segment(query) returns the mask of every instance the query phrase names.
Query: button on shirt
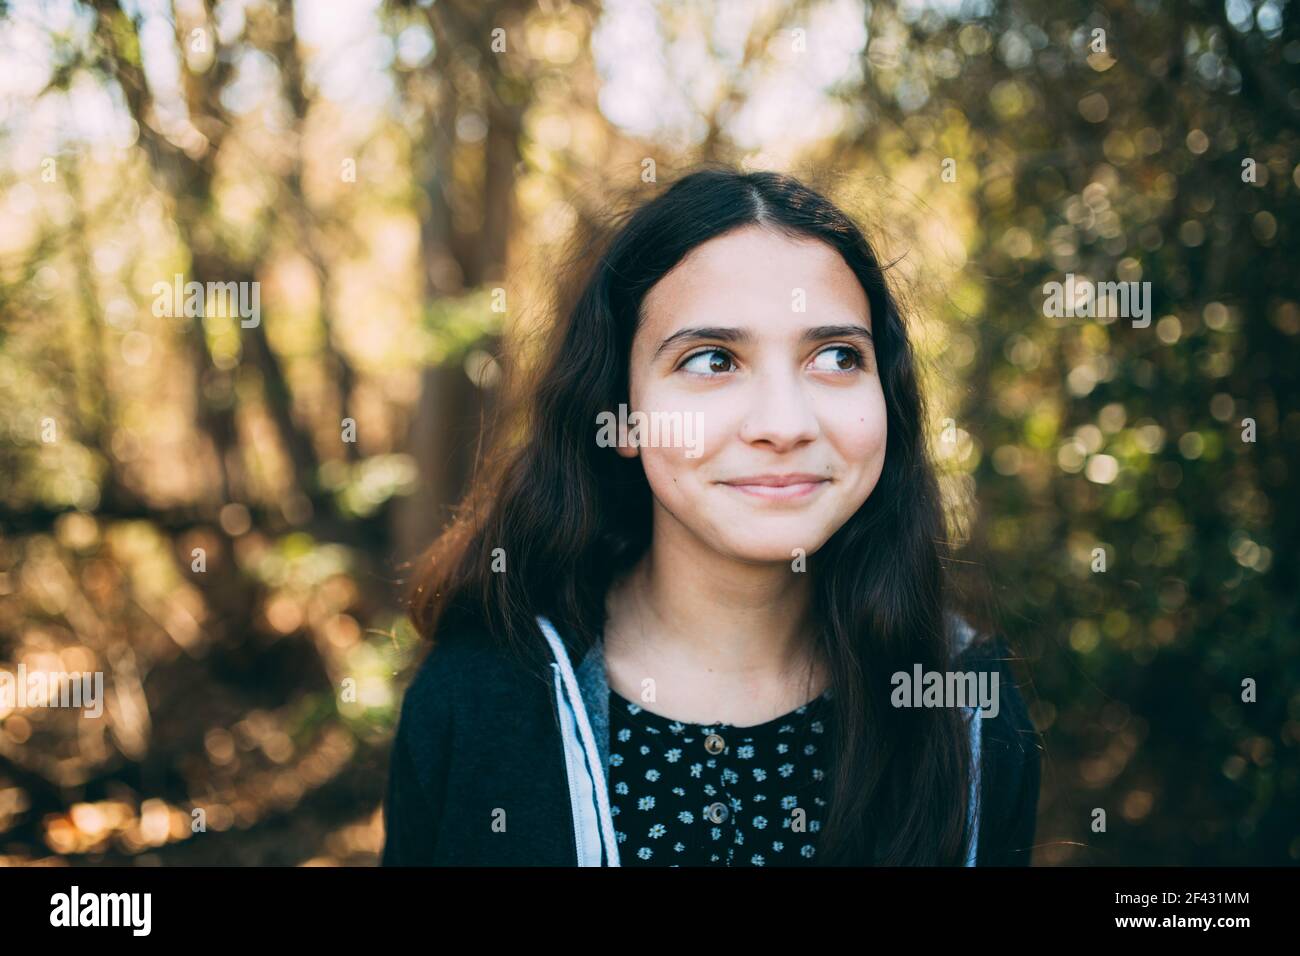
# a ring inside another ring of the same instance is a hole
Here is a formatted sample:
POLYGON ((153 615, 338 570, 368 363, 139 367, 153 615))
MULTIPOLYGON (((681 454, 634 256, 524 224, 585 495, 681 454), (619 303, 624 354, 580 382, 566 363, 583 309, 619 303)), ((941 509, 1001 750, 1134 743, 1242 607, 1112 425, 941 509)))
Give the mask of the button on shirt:
POLYGON ((740 727, 724 723, 695 724, 667 719, 610 690, 610 784, 613 819, 622 865, 681 866, 778 866, 811 864, 826 809, 825 723, 830 715, 830 691, 786 714, 756 726, 740 727))

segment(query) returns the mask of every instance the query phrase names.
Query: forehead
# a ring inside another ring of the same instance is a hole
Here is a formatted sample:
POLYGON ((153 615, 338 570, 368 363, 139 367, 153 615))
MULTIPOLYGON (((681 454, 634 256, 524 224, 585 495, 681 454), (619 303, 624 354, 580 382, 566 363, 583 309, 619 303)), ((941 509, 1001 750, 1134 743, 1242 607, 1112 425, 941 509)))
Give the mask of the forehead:
POLYGON ((787 320, 793 314, 796 290, 801 290, 808 316, 820 319, 833 314, 842 319, 869 320, 869 304, 859 281, 837 250, 815 238, 788 236, 769 228, 751 225, 714 238, 696 247, 648 292, 642 304, 643 324, 647 331, 664 331, 708 317, 713 325, 746 325, 758 320, 787 320))

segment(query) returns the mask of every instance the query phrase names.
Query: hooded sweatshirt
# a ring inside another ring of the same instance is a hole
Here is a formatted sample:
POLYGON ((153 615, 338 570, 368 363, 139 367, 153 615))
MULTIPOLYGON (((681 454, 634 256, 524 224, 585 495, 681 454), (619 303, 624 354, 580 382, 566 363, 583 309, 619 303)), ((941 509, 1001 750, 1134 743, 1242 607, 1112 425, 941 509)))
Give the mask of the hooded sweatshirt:
MULTIPOLYGON (((609 801, 609 691, 600 639, 574 664, 564 638, 544 615, 536 620, 551 655, 545 675, 536 673, 482 634, 466 628, 440 634, 404 696, 392 753, 384 812, 386 839, 381 861, 384 866, 618 866, 620 861, 609 801)), ((998 674, 998 708, 982 718, 975 707, 964 708, 972 752, 969 809, 972 837, 965 865, 1029 865, 1034 832, 1040 774, 1039 741, 1008 667, 1002 642, 973 640, 973 630, 960 617, 948 615, 960 670, 998 674)))

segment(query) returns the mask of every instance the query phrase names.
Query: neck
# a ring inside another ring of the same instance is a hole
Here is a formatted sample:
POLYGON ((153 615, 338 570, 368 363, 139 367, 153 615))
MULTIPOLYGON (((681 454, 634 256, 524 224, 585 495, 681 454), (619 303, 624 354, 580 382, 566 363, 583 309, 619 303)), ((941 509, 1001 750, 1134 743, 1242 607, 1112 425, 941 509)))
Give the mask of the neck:
POLYGON ((816 666, 817 648, 812 621, 812 589, 808 574, 794 572, 789 562, 754 563, 722 555, 671 519, 657 514, 651 548, 631 572, 610 591, 608 641, 613 652, 641 662, 661 662, 669 667, 710 675, 720 689, 768 684, 811 684, 817 693, 825 683, 816 666))

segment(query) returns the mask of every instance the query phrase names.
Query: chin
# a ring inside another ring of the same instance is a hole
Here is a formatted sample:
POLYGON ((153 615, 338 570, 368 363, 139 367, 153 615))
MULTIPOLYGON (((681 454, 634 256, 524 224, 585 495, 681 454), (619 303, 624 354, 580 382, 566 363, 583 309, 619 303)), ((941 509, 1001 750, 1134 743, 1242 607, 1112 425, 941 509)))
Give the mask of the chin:
POLYGON ((826 538, 820 527, 811 528, 806 520, 789 520, 781 522, 779 527, 762 527, 763 522, 758 522, 746 533, 741 535, 729 534, 724 538, 713 537, 712 544, 717 550, 741 561, 766 564, 779 563, 789 566, 795 559, 799 550, 808 558, 824 544, 826 538))

